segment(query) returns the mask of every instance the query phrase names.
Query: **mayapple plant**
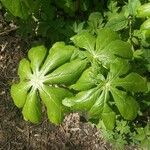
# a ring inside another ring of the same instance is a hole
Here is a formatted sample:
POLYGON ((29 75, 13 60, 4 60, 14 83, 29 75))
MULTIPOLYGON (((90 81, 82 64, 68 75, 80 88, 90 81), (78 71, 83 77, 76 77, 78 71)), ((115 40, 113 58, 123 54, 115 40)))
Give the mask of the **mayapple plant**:
POLYGON ((121 116, 127 120, 132 120, 136 118, 139 109, 139 105, 134 96, 138 92, 145 92, 147 89, 147 84, 145 79, 135 72, 130 69, 130 60, 132 60, 133 54, 131 46, 128 42, 122 41, 117 33, 108 28, 105 28, 98 31, 97 35, 93 35, 87 31, 83 31, 72 37, 71 40, 74 44, 66 46, 64 42, 58 42, 52 46, 48 54, 46 48, 42 46, 31 48, 28 53, 28 59, 22 59, 19 65, 18 74, 21 81, 17 84, 13 84, 11 88, 11 95, 17 107, 22 108, 22 112, 25 119, 37 124, 41 120, 42 106, 42 102, 46 107, 49 120, 53 123, 58 124, 62 121, 65 112, 76 111, 86 112, 89 119, 93 119, 102 120, 108 129, 113 129, 115 124, 116 116, 121 116))
POLYGON ((47 109, 48 117, 50 121, 58 125, 62 121, 63 114, 67 109, 63 106, 61 100, 68 96, 72 96, 72 93, 63 86, 72 84, 80 75, 85 68, 87 64, 86 60, 82 60, 78 59, 70 60, 72 55, 76 48, 72 46, 66 46, 63 42, 59 42, 54 44, 50 51, 47 57, 47 51, 44 46, 40 46, 29 49, 28 56, 29 60, 27 59, 22 59, 19 65, 18 74, 21 81, 17 84, 12 85, 11 90, 11 94, 14 101, 17 107, 23 108, 22 112, 25 120, 28 120, 34 123, 40 122, 42 109, 40 99, 41 98, 47 109))

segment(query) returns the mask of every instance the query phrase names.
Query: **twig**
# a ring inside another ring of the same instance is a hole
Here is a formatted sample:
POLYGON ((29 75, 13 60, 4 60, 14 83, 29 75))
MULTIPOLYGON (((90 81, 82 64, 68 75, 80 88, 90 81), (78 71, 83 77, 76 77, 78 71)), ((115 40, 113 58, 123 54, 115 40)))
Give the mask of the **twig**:
POLYGON ((14 31, 18 29, 20 27, 14 27, 16 28, 9 29, 0 33, 0 35, 4 35, 10 33, 12 31, 14 31))

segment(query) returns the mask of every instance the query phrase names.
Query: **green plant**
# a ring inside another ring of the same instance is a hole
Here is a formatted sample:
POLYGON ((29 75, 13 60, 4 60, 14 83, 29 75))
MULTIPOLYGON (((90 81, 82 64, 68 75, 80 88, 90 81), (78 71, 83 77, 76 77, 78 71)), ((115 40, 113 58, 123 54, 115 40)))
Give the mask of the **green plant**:
POLYGON ((142 148, 144 150, 144 149, 149 150, 150 146, 150 124, 149 121, 145 127, 138 128, 137 127, 136 132, 133 136, 133 138, 134 140, 139 142, 140 144, 140 148, 142 148))
MULTIPOLYGON (((13 85, 11 91, 12 97, 14 98, 16 105, 23 108, 23 113, 25 118, 30 120, 33 122, 38 122, 38 116, 36 120, 36 115, 40 112, 39 104, 34 104, 30 107, 31 104, 29 98, 34 97, 37 90, 38 89, 41 97, 48 108, 49 114, 48 112, 49 117, 52 122, 60 122, 61 118, 59 121, 52 121, 50 114, 51 104, 46 101, 43 95, 42 91, 47 84, 50 85, 56 84, 58 86, 65 85, 69 88, 74 90, 81 91, 74 96, 76 97, 67 98, 63 100, 63 104, 70 107, 77 108, 82 111, 86 109, 89 113, 90 118, 95 118, 97 119, 102 118, 107 128, 112 129, 114 126, 117 111, 113 111, 114 107, 114 102, 123 117, 128 120, 132 120, 136 117, 138 110, 138 104, 133 97, 135 92, 143 92, 147 90, 146 81, 139 75, 135 73, 131 73, 127 74, 129 71, 129 63, 127 59, 132 59, 132 51, 129 43, 124 42, 120 40, 117 34, 109 29, 101 29, 98 34, 96 38, 91 34, 87 32, 82 32, 78 34, 71 38, 75 45, 85 50, 80 50, 73 46, 67 46, 62 42, 57 43, 52 47, 48 56, 46 60, 44 60, 46 52, 45 48, 41 47, 34 48, 29 51, 28 56, 31 64, 25 59, 21 60, 18 72, 21 81, 18 85, 13 85), (20 101, 20 92, 17 88, 22 88, 24 89, 23 93, 24 100, 20 101), (35 107, 39 108, 33 113, 29 112, 35 107), (72 58, 76 60, 73 60, 69 63, 63 64, 68 61, 72 58), (87 61, 89 67, 86 69, 87 61), (125 110, 128 106, 128 112, 125 110), (25 96, 29 92, 29 96, 25 96), (81 75, 82 71, 84 73, 81 75), (110 35, 109 37, 106 35, 110 35), (58 68, 56 67, 61 66, 58 68)), ((39 101, 34 98, 35 103, 39 101)), ((55 113, 54 117, 56 115, 59 113, 55 113)), ((61 101, 64 97, 61 97, 61 101)), ((48 86, 47 89, 48 92, 48 86)))
POLYGON ((128 139, 127 141, 127 137, 132 136, 133 136, 133 133, 132 132, 128 121, 121 120, 117 120, 116 122, 116 126, 115 126, 114 130, 107 130, 104 125, 103 122, 100 121, 98 125, 96 126, 101 129, 102 134, 107 141, 108 143, 109 141, 112 145, 112 149, 119 150, 123 150, 125 149, 125 145, 126 145, 132 141, 132 139, 128 139))
POLYGON ((20 17, 19 21, 27 25, 31 25, 30 31, 32 31, 39 37, 46 38, 52 43, 59 40, 66 41, 72 45, 66 45, 62 42, 58 42, 54 44, 47 55, 47 50, 42 46, 36 47, 29 50, 28 59, 23 59, 20 63, 18 72, 20 83, 12 85, 11 92, 12 97, 15 103, 18 107, 23 108, 23 114, 25 119, 36 123, 40 122, 42 109, 41 102, 46 106, 49 120, 56 124, 61 123, 64 113, 72 111, 79 111, 84 113, 89 121, 97 125, 103 132, 107 140, 114 144, 116 149, 124 149, 126 144, 139 144, 144 149, 149 143, 149 129, 148 125, 149 117, 149 102, 150 88, 149 83, 150 77, 149 73, 150 69, 150 31, 149 8, 150 4, 143 0, 122 0, 96 1, 84 1, 62 0, 58 2, 53 0, 49 1, 31 1, 30 3, 37 3, 36 7, 31 10, 20 0, 18 6, 25 6, 21 9, 26 9, 25 17, 18 11, 20 15, 16 15, 11 9, 10 4, 6 5, 8 1, 1 0, 2 2, 13 15, 20 17), (36 31, 32 30, 34 25, 36 31), (91 8, 97 5, 94 10, 91 8), (70 36, 71 41, 67 40, 70 36), (139 138, 140 133, 143 137, 139 138), (88 21, 85 21, 88 15, 88 21), (32 25, 28 22, 34 23, 32 25))
POLYGON ((12 85, 11 90, 11 94, 17 107, 23 108, 23 115, 25 119, 35 123, 39 122, 41 118, 41 113, 42 109, 40 99, 41 96, 42 101, 45 105, 47 109, 48 117, 50 121, 56 124, 60 123, 63 117, 63 112, 66 112, 66 108, 61 103, 62 99, 67 96, 72 96, 71 92, 65 88, 65 84, 68 85, 74 82, 82 72, 85 68, 87 64, 85 60, 76 59, 70 61, 71 57, 74 52, 76 48, 72 46, 66 46, 63 42, 59 42, 54 44, 49 53, 47 57, 46 56, 47 52, 45 46, 40 46, 33 48, 29 50, 28 55, 29 60, 27 59, 22 59, 19 65, 18 74, 20 78, 20 83, 12 85), (60 52, 61 49, 61 54, 60 52))

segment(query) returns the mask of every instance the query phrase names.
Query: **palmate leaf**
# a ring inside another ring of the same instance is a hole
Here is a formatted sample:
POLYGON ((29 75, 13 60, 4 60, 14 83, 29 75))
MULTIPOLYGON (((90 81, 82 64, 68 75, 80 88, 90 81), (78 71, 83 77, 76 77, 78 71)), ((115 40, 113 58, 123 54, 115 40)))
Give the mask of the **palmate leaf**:
POLYGON ((66 112, 66 107, 62 104, 62 100, 66 97, 73 96, 71 92, 67 88, 66 90, 66 85, 70 86, 71 84, 76 82, 88 64, 86 60, 76 59, 70 60, 76 48, 72 46, 66 45, 62 42, 56 42, 50 50, 48 56, 46 57, 47 50, 44 46, 40 46, 34 47, 29 50, 28 55, 29 60, 25 59, 21 60, 19 65, 18 74, 20 78, 20 82, 17 84, 13 84, 11 88, 11 95, 17 107, 22 108, 22 112, 25 120, 28 120, 34 123, 38 123, 41 119, 41 99, 46 107, 49 120, 55 124, 59 124, 62 120, 65 110, 66 112), (60 85, 63 88, 59 88, 60 85))
MULTIPOLYGON (((89 113, 88 114, 89 118, 102 119, 105 125, 108 129, 112 129, 114 126, 116 115, 112 108, 111 104, 113 99, 115 105, 118 109, 120 113, 123 118, 128 120, 132 120, 136 118, 139 107, 138 104, 131 93, 129 92, 140 92, 147 91, 147 85, 146 80, 139 75, 135 73, 129 73, 128 75, 129 67, 130 69, 129 64, 127 60, 116 59, 110 66, 110 69, 105 80, 98 80, 99 84, 96 84, 94 88, 83 91, 81 90, 84 90, 84 83, 79 93, 74 97, 66 98, 62 101, 65 106, 71 107, 73 109, 82 111, 85 110, 89 113)), ((78 82, 82 79, 82 75, 77 82, 71 87, 76 89, 76 85, 80 84, 78 82)), ((86 86, 85 84, 85 88, 86 90, 86 86)), ((88 80, 88 76, 87 79, 85 80, 88 80)), ((89 80, 90 82, 90 77, 89 80)))
POLYGON ((114 61, 115 58, 120 57, 126 59, 131 59, 133 55, 132 49, 130 44, 121 40, 120 39, 117 33, 108 28, 104 28, 106 29, 101 29, 98 33, 97 37, 93 36, 93 35, 86 31, 84 31, 72 37, 71 39, 76 46, 81 48, 84 49, 85 55, 89 54, 88 55, 88 57, 93 59, 99 61, 104 67, 109 68, 109 64, 114 61))

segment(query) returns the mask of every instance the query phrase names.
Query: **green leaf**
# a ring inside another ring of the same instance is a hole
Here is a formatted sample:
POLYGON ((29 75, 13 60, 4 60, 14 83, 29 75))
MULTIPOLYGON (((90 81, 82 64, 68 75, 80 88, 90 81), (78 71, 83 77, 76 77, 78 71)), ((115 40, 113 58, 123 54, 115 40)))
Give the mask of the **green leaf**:
POLYGON ((31 62, 31 67, 34 73, 35 71, 35 73, 39 72, 41 66, 43 62, 47 51, 45 47, 42 45, 40 46, 34 47, 29 50, 28 55, 29 58, 31 62))
POLYGON ((37 92, 36 90, 32 88, 28 95, 27 96, 25 104, 22 111, 23 115, 25 120, 28 121, 28 120, 32 122, 33 123, 39 123, 41 119, 41 116, 42 110, 40 101, 38 97, 37 92))
POLYGON ((45 78, 45 83, 56 84, 68 84, 66 85, 74 83, 79 77, 84 70, 86 68, 87 64, 86 60, 83 60, 77 59, 75 60, 74 60, 61 66, 55 70, 50 74, 45 77, 46 79, 45 78))
POLYGON ((86 31, 84 31, 76 35, 71 38, 71 42, 72 40, 74 44, 79 47, 85 49, 90 52, 94 51, 95 47, 95 39, 96 41, 95 37, 88 32, 86 31))
POLYGON ((115 32, 112 30, 108 28, 104 28, 104 29, 99 30, 98 35, 96 41, 96 51, 100 51, 104 49, 107 45, 111 43, 111 42, 116 40, 119 39, 119 35, 115 32))
POLYGON ((97 89, 98 88, 92 88, 92 89, 85 91, 79 92, 75 97, 65 98, 62 103, 64 104, 62 105, 66 105, 65 106, 73 108, 75 110, 79 110, 86 111, 91 108, 92 104, 93 105, 100 93, 97 89))
POLYGON ((114 128, 116 119, 116 115, 114 111, 106 104, 105 103, 102 114, 102 119, 106 128, 110 130, 112 130, 114 128))
POLYGON ((53 123, 57 124, 61 123, 62 120, 64 115, 65 109, 65 108, 62 104, 62 99, 66 98, 64 97, 68 97, 72 96, 72 92, 71 94, 68 90, 62 88, 52 87, 51 87, 44 85, 40 91, 40 94, 41 98, 45 105, 47 109, 47 112, 49 120, 53 123))
POLYGON ((106 27, 107 27, 113 30, 113 31, 117 31, 121 30, 125 28, 127 28, 128 24, 128 19, 123 15, 125 14, 121 13, 119 14, 113 15, 108 21, 105 26, 106 27))
POLYGON ((116 84, 118 85, 116 86, 120 86, 122 87, 128 91, 137 92, 143 92, 147 91, 147 84, 145 79, 136 73, 131 73, 124 78, 119 78, 113 82, 116 84))
POLYGON ((133 55, 132 48, 131 50, 131 45, 128 43, 120 40, 116 40, 112 42, 105 48, 105 54, 110 53, 112 53, 117 56, 122 58, 131 59, 133 55))
POLYGON ((114 99, 115 103, 118 108, 118 109, 123 117, 128 120, 132 120, 136 118, 138 111, 139 107, 137 101, 136 103, 135 99, 128 95, 127 94, 127 93, 117 89, 111 88, 111 92, 114 99))
POLYGON ((141 4, 140 0, 133 0, 135 1, 131 0, 128 0, 128 5, 127 3, 128 11, 128 15, 136 16, 137 14, 137 10, 140 6, 141 4))
POLYGON ((25 1, 19 0, 1 0, 2 3, 14 16, 19 17, 25 20, 28 18, 29 14, 28 10, 24 2, 25 1))
POLYGON ((85 51, 82 51, 87 59, 91 62, 96 61, 101 64, 106 68, 109 68, 110 63, 114 61, 115 58, 120 57, 126 59, 131 59, 133 55, 132 48, 131 50, 131 46, 129 43, 119 40, 119 37, 117 33, 108 28, 100 30, 99 30, 97 38, 93 36, 93 35, 86 31, 80 33, 71 38, 71 39, 74 43, 76 45, 81 48, 85 49, 85 51))
POLYGON ((96 99, 96 101, 88 112, 89 116, 92 118, 99 118, 99 115, 103 112, 103 108, 105 103, 107 99, 108 98, 104 95, 106 94, 105 91, 103 91, 99 94, 101 95, 96 99))
POLYGON ((141 26, 141 28, 139 29, 144 30, 150 30, 150 18, 145 21, 144 22, 141 26))
POLYGON ((95 12, 91 13, 88 19, 88 26, 89 24, 88 30, 92 32, 93 33, 97 33, 98 29, 102 27, 103 17, 101 13, 99 12, 95 12))
POLYGON ((66 46, 64 42, 59 42, 55 43, 51 49, 50 48, 49 54, 46 59, 41 69, 42 74, 44 74, 44 75, 49 72, 63 64, 68 61, 69 61, 72 55, 76 49, 74 46, 67 45, 66 46))
POLYGON ((133 52, 132 52, 130 44, 122 41, 120 40, 116 40, 112 42, 102 50, 100 52, 96 53, 96 58, 102 63, 104 67, 109 68, 109 64, 112 64, 117 57, 123 58, 126 59, 131 59, 133 55, 133 52))
POLYGON ((130 67, 129 68, 129 64, 128 61, 124 60, 116 59, 110 66, 110 71, 108 75, 109 79, 115 79, 119 77, 120 76, 124 75, 128 72, 130 67))
POLYGON ((24 81, 21 82, 17 84, 13 84, 11 87, 11 97, 12 97, 14 102, 16 106, 20 108, 24 106, 26 100, 27 94, 27 93, 29 90, 31 86, 30 84, 29 86, 29 82, 22 82, 24 81))
POLYGON ((82 74, 78 81, 74 84, 69 87, 71 88, 78 91, 82 91, 90 89, 94 87, 95 85, 96 87, 94 80, 92 79, 95 74, 93 74, 92 70, 91 66, 90 68, 86 69, 82 74))
POLYGON ((137 17, 150 17, 150 3, 146 3, 146 4, 140 6, 137 10, 137 17))
POLYGON ((22 81, 30 78, 32 74, 31 67, 30 66, 30 62, 26 59, 25 58, 21 60, 19 64, 18 73, 20 80, 22 81))

